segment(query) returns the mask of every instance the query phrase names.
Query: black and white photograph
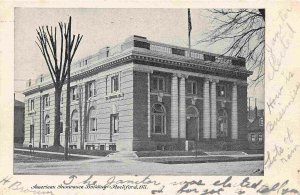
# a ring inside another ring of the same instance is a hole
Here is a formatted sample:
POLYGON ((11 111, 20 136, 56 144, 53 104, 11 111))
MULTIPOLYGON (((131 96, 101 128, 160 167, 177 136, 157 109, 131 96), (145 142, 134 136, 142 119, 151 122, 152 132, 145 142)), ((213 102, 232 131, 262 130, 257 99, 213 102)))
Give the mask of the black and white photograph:
POLYGON ((265 14, 268 10, 255 8, 214 9, 184 8, 48 8, 14 7, 14 121, 13 174, 18 175, 192 175, 217 176, 264 176, 265 130, 265 14))

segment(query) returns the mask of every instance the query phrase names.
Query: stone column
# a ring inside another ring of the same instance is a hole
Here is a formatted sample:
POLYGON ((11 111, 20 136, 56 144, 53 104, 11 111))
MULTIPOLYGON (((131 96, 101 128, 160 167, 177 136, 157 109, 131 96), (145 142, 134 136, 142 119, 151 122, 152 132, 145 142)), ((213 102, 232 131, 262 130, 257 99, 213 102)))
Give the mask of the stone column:
POLYGON ((237 87, 236 83, 233 83, 232 90, 232 103, 231 124, 232 124, 231 127, 231 138, 234 139, 238 139, 238 124, 237 107, 237 87))
POLYGON ((178 78, 176 74, 172 75, 171 93, 171 138, 178 138, 178 103, 178 78))
POLYGON ((148 83, 147 88, 148 86, 147 93, 148 91, 147 98, 147 102, 148 106, 147 104, 148 109, 147 118, 148 122, 147 126, 148 130, 148 138, 152 137, 151 136, 151 112, 150 97, 150 85, 151 81, 150 78, 150 74, 148 71, 147 76, 147 81, 148 83))
POLYGON ((210 112, 209 89, 209 80, 207 79, 206 78, 204 82, 203 93, 204 100, 203 103, 203 138, 205 139, 209 139, 210 137, 210 112))
POLYGON ((211 137, 212 139, 216 139, 217 137, 217 126, 216 122, 217 124, 216 107, 216 82, 217 82, 216 80, 212 80, 211 85, 211 89, 210 93, 211 97, 211 137))
POLYGON ((179 126, 180 124, 179 131, 179 137, 182 138, 186 138, 186 89, 185 84, 186 76, 184 75, 182 75, 180 79, 179 90, 179 126))

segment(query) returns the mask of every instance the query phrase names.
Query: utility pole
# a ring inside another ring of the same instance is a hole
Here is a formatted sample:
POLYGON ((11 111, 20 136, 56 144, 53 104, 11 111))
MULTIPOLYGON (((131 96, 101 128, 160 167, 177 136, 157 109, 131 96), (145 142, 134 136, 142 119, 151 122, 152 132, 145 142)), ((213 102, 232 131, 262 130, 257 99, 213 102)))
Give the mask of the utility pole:
POLYGON ((80 135, 80 149, 84 149, 83 138, 83 134, 82 119, 82 101, 83 93, 82 95, 83 91, 83 86, 81 85, 79 85, 79 90, 78 88, 79 94, 79 119, 80 135))

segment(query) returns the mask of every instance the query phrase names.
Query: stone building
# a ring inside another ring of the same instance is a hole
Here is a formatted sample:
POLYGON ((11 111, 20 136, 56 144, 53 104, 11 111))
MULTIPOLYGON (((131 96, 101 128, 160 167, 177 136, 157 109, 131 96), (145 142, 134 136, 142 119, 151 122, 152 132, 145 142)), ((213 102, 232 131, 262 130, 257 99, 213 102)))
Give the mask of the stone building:
MULTIPOLYGON (((110 150, 154 150, 158 149, 173 150, 183 150, 187 144, 212 140, 224 139, 228 141, 247 141, 247 77, 252 73, 246 70, 245 59, 228 57, 210 53, 151 41, 144 37, 138 36, 132 36, 119 45, 102 49, 97 53, 72 64, 71 81, 71 121, 70 148, 76 148, 110 150)), ((47 147, 53 145, 54 125, 54 90, 50 76, 41 75, 36 81, 28 81, 28 86, 24 93, 26 97, 25 116, 25 145, 34 145, 34 147, 47 147)), ((64 144, 64 135, 66 92, 64 87, 61 106, 61 143, 64 144)))

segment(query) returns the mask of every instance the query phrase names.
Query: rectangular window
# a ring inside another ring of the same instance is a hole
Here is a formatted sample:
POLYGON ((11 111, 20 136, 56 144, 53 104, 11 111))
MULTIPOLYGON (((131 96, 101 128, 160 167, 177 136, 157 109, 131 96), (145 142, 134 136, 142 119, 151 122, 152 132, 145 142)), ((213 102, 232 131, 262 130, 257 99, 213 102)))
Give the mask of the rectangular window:
POLYGON ((72 120, 72 131, 74 132, 78 132, 78 120, 72 120))
POLYGON ((109 150, 112 151, 116 151, 116 145, 109 145, 109 150))
POLYGON ((105 145, 100 145, 100 149, 99 147, 100 150, 105 150, 105 145))
POLYGON ((251 142, 255 142, 256 140, 256 135, 255 134, 251 134, 251 142))
POLYGON ((258 134, 258 140, 259 142, 263 142, 263 135, 262 134, 258 134))
POLYGON ((63 133, 63 122, 60 122, 60 133, 63 133))
POLYGON ((187 84, 187 94, 189 94, 196 95, 197 93, 197 83, 194 81, 188 81, 187 84))
POLYGON ((50 123, 46 123, 45 127, 46 129, 46 135, 50 134, 50 123))
POLYGON ((89 83, 88 84, 88 96, 89 98, 92 97, 96 96, 96 91, 95 82, 94 81, 89 83))
POLYGON ((72 101, 78 100, 79 99, 77 86, 73 87, 72 86, 71 91, 72 101))
POLYGON ((226 96, 226 87, 223 85, 217 85, 217 96, 220 97, 225 98, 226 96))
POLYGON ((111 114, 111 128, 113 133, 119 133, 119 115, 117 114, 111 114))
POLYGON ((45 95, 43 97, 44 108, 51 106, 50 105, 50 98, 49 94, 45 95))
POLYGON ((164 91, 165 89, 165 82, 163 77, 153 77, 153 80, 152 85, 153 83, 152 89, 158 91, 164 91))
POLYGON ((165 134, 165 119, 164 121, 165 117, 162 115, 152 115, 152 133, 157 134, 165 134))
POLYGON ((33 142, 34 130, 34 125, 30 125, 30 138, 29 142, 32 143, 33 142))
POLYGON ((259 120, 259 126, 263 127, 264 125, 264 120, 262 116, 259 120))
POLYGON ((112 77, 111 78, 111 93, 119 91, 119 76, 117 75, 112 77))
POLYGON ((34 99, 29 99, 28 110, 29 111, 34 111, 34 99))
POLYGON ((96 118, 90 118, 90 120, 89 124, 90 122, 89 127, 90 127, 89 130, 92 131, 96 131, 97 129, 97 122, 96 118))

